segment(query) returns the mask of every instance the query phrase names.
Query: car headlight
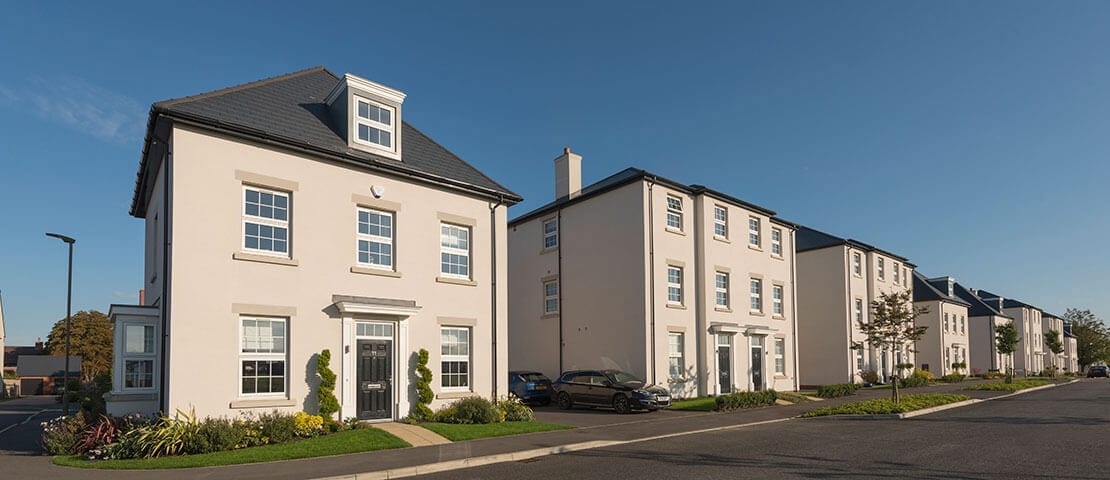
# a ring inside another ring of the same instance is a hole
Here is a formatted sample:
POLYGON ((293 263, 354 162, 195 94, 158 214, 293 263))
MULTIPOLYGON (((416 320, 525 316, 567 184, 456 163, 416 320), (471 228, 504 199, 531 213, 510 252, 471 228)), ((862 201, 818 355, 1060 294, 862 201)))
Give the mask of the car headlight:
POLYGON ((633 390, 633 394, 638 395, 636 396, 649 397, 654 396, 654 393, 648 390, 641 389, 633 390))

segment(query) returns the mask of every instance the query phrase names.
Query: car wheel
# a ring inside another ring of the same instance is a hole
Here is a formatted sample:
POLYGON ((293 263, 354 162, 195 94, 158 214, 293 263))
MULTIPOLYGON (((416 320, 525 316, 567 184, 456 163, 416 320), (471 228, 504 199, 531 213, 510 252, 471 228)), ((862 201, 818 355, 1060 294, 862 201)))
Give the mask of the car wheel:
POLYGON ((626 396, 618 394, 614 398, 613 403, 613 407, 616 412, 620 414, 626 414, 631 412, 631 408, 629 400, 626 396))
POLYGON ((566 410, 572 408, 573 402, 570 396, 567 392, 560 392, 557 399, 558 403, 558 408, 566 410))

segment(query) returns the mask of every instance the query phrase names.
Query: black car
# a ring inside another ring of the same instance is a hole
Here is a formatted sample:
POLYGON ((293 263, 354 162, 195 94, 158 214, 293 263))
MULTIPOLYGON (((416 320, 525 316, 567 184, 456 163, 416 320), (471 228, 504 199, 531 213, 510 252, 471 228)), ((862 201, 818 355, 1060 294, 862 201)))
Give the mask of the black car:
POLYGON ((511 393, 520 399, 525 402, 538 402, 544 405, 550 404, 552 399, 552 385, 550 380, 546 376, 539 372, 531 371, 511 371, 509 374, 509 388, 511 393))
POLYGON ((616 370, 580 370, 564 372, 552 386, 558 406, 563 409, 569 409, 575 406, 611 407, 618 413, 628 413, 635 409, 639 409, 652 411, 670 406, 671 399, 667 389, 653 385, 646 385, 645 381, 629 373, 616 370))
POLYGON ((1108 366, 1104 365, 1093 365, 1088 367, 1087 378, 1099 377, 1108 377, 1108 366))

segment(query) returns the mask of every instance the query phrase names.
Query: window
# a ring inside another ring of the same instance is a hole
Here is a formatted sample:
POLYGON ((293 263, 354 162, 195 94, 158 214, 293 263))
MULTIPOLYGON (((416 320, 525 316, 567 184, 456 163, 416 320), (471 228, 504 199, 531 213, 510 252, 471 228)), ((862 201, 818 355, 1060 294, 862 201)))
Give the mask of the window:
POLYGON ((392 270, 394 266, 393 249, 393 213, 363 208, 359 208, 357 214, 357 260, 359 264, 381 269, 392 270))
POLYGON ((853 252, 853 271, 856 276, 862 276, 862 261, 861 254, 857 252, 853 252))
POLYGON ((965 335, 966 331, 966 320, 965 316, 960 316, 960 333, 965 335))
POLYGON ((681 198, 671 195, 667 195, 667 215, 666 219, 668 228, 680 230, 682 229, 682 211, 683 203, 681 198))
POLYGON ((125 324, 123 334, 124 347, 123 352, 124 375, 123 384, 123 389, 149 389, 154 387, 155 329, 154 325, 130 324, 125 324))
POLYGON ((378 323, 358 322, 356 325, 356 336, 363 337, 393 338, 393 325, 388 323, 378 323))
POLYGON ((240 394, 244 396, 283 394, 286 390, 286 319, 242 317, 241 322, 241 348, 240 352, 241 380, 240 394))
POLYGON ((877 275, 879 280, 885 280, 885 262, 883 258, 878 258, 877 263, 877 275))
POLYGON ((861 372, 864 370, 864 353, 862 347, 856 348, 856 369, 861 372))
POLYGON ((714 206, 714 235, 725 238, 728 238, 728 213, 726 208, 721 206, 714 206))
POLYGON ((753 312, 762 312, 762 280, 753 278, 750 281, 750 307, 753 312))
POLYGON ((893 263, 892 269, 893 271, 893 282, 897 285, 901 285, 900 274, 900 267, 898 263, 893 263))
POLYGON ((863 322, 863 303, 862 299, 857 298, 854 302, 855 312, 855 318, 858 324, 863 322))
POLYGON ((683 301, 682 279, 683 275, 682 268, 674 266, 668 266, 667 274, 668 294, 668 303, 681 305, 683 301))
POLYGON ((372 103, 366 100, 356 97, 357 109, 355 120, 357 127, 357 139, 361 142, 389 150, 393 150, 394 123, 395 112, 393 108, 372 103))
POLYGON ((943 329, 944 333, 948 333, 949 331, 949 315, 948 313, 944 313, 944 318, 943 329))
POLYGON ((771 233, 771 251, 772 255, 779 256, 781 257, 783 255, 782 250, 782 230, 778 228, 772 228, 771 233))
POLYGON ((558 226, 558 222, 555 218, 547 221, 543 222, 543 249, 549 249, 554 248, 558 245, 559 237, 558 226))
POLYGON ((460 278, 470 278, 469 259, 470 228, 443 223, 441 223, 441 273, 446 276, 460 278))
POLYGON ((783 303, 783 285, 773 285, 772 290, 772 294, 773 306, 772 313, 777 316, 783 316, 784 312, 783 303))
POLYGON ((716 272, 715 279, 715 290, 716 306, 727 309, 729 306, 729 274, 724 272, 716 272))
POLYGON ((548 281, 543 283, 544 299, 544 314, 554 314, 559 312, 559 286, 557 281, 548 281))
POLYGON ((948 369, 951 365, 953 363, 951 357, 951 347, 945 347, 945 369, 948 369))
POLYGON ((776 375, 785 375, 785 339, 781 338, 774 338, 774 371, 776 375))
POLYGON ((249 186, 244 188, 245 195, 244 206, 244 250, 270 254, 288 255, 289 211, 289 194, 249 186))
POLYGON ((906 267, 902 267, 903 273, 903 278, 904 286, 909 286, 910 284, 910 278, 908 274, 908 271, 906 267))
POLYGON ((668 333, 668 355, 669 377, 672 379, 680 379, 685 378, 684 351, 684 333, 668 333))
POLYGON ((443 390, 470 391, 470 329, 463 327, 441 327, 441 386, 443 390))
POLYGON ((761 242, 760 233, 760 220, 755 217, 749 217, 749 243, 751 246, 760 247, 761 242))

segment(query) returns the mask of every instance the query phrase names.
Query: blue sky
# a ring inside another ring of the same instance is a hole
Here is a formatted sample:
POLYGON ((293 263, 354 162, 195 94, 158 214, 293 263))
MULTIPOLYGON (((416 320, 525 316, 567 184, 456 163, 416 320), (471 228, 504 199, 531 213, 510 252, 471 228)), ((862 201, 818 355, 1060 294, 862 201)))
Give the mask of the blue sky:
POLYGON ((298 2, 6 3, 0 10, 0 281, 9 345, 31 343, 65 314, 65 245, 42 234, 54 230, 77 238, 73 309, 107 309, 109 304, 135 302, 141 284, 142 222, 127 216, 148 108, 155 101, 199 93, 318 65, 362 76, 406 91, 405 119, 527 199, 509 213, 516 216, 553 198, 552 159, 567 145, 583 155, 587 184, 632 165, 684 182, 705 184, 777 211, 783 217, 908 256, 927 276, 952 275, 965 284, 1014 297, 1062 314, 1066 307, 1090 308, 1105 318, 1110 312, 1110 257, 1105 250, 1110 233, 1110 130, 1109 2, 781 2, 678 5, 673 2, 442 2, 353 2, 348 5, 298 2))

